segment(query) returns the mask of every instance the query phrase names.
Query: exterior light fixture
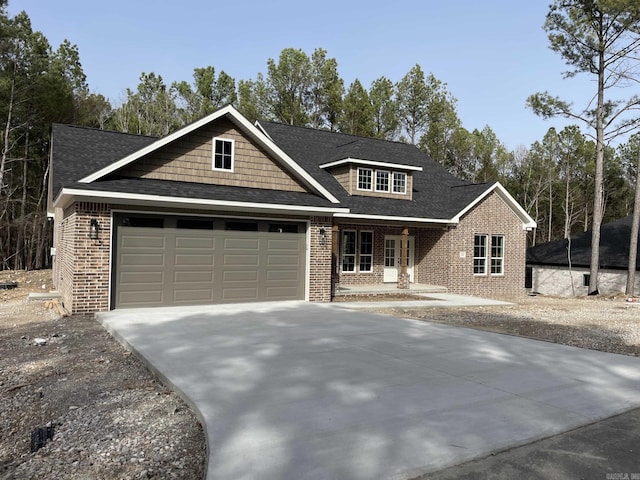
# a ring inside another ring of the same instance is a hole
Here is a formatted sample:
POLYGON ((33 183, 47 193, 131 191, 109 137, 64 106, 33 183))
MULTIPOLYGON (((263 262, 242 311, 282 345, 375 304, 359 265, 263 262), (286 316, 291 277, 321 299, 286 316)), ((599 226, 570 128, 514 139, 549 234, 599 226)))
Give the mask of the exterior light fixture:
POLYGON ((320 228, 319 230, 320 240, 320 244, 322 245, 326 245, 326 232, 325 228, 320 228))
POLYGON ((98 222, 95 218, 90 220, 90 225, 89 238, 93 240, 97 240, 99 237, 99 227, 98 222))

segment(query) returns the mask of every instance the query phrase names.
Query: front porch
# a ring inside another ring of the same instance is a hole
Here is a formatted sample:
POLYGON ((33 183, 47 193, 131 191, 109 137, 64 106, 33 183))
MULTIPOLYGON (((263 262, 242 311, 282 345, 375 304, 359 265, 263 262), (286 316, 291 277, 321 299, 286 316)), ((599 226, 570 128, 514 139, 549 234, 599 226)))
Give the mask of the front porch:
POLYGON ((398 288, 397 283, 383 283, 381 284, 349 285, 336 285, 334 293, 334 297, 343 296, 364 296, 387 295, 413 295, 435 293, 445 293, 448 291, 446 287, 437 285, 410 283, 408 289, 402 289, 398 288))

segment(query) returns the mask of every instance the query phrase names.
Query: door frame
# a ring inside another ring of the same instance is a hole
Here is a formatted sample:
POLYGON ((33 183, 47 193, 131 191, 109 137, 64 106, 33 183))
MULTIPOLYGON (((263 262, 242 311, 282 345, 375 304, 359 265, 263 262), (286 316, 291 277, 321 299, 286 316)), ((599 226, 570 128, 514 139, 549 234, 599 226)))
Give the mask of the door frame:
MULTIPOLYGON (((383 242, 383 259, 382 263, 383 267, 383 283, 398 283, 398 275, 401 269, 400 261, 401 251, 401 245, 402 235, 385 235, 383 242), (393 240, 394 242, 395 265, 387 267, 386 264, 387 252, 386 250, 387 240, 393 240)), ((415 236, 409 235, 408 239, 407 264, 407 271, 410 283, 414 283, 414 266, 415 240, 415 236)))

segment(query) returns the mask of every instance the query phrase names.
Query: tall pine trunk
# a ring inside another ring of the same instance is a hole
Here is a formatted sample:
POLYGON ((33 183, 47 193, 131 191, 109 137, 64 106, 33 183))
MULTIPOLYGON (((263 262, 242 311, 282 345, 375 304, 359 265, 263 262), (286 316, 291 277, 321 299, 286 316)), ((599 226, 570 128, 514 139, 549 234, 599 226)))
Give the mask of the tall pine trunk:
POLYGON ((635 194, 632 225, 631 230, 629 246, 628 268, 625 294, 631 296, 635 295, 635 277, 638 241, 638 234, 640 226, 640 149, 639 147, 638 155, 637 172, 635 190, 635 194))

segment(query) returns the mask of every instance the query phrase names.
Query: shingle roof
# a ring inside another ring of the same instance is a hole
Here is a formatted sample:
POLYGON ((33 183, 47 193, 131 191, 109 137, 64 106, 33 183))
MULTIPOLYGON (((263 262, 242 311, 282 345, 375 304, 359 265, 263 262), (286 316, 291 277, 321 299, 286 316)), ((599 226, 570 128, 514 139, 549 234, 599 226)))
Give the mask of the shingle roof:
POLYGON ((340 200, 341 204, 350 208, 352 213, 388 216, 399 216, 440 219, 449 219, 453 217, 489 188, 491 184, 470 184, 453 176, 443 167, 431 159, 415 146, 410 144, 360 137, 327 131, 268 122, 260 122, 261 126, 280 148, 309 173, 319 180, 330 192, 340 200), (413 199, 409 201, 365 196, 349 195, 331 173, 319 167, 325 163, 349 157, 367 160, 380 161, 407 166, 419 166, 424 169, 419 172, 412 172, 413 182, 413 199))
MULTIPOLYGON (((628 216, 603 225, 601 229, 600 254, 600 268, 621 269, 627 269, 632 218, 628 216)), ((542 243, 527 249, 527 263, 537 265, 562 266, 568 266, 567 249, 568 243, 566 239, 542 243)), ((591 255, 591 240, 592 230, 571 236, 571 258, 573 267, 589 267, 591 255)), ((637 256, 636 269, 640 269, 640 255, 637 256)))
POLYGON ((53 188, 53 198, 55 198, 62 187, 71 184, 92 173, 105 167, 129 154, 134 152, 154 142, 158 138, 69 125, 53 124, 52 128, 54 168, 52 172, 53 188))

